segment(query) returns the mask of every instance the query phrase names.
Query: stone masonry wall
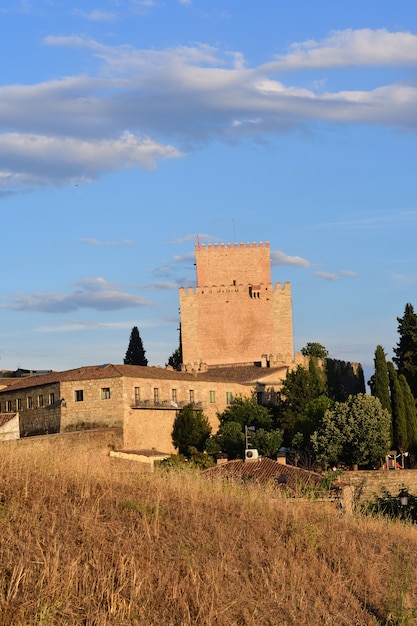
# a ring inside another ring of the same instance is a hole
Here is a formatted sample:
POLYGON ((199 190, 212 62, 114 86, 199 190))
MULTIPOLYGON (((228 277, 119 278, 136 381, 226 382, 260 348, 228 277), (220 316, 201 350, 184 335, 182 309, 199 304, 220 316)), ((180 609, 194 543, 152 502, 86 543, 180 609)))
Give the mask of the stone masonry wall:
POLYGON ((197 286, 202 287, 216 285, 233 285, 266 284, 271 282, 270 273, 270 246, 268 242, 264 245, 261 241, 260 245, 247 243, 234 244, 220 245, 216 244, 205 247, 205 245, 195 247, 196 259, 197 286))
POLYGON ((61 433, 78 426, 83 428, 87 425, 104 426, 122 426, 124 414, 123 393, 123 378, 108 378, 61 382, 61 396, 64 400, 61 410, 61 433), (83 391, 83 401, 77 401, 77 391, 83 391), (108 388, 110 397, 105 396, 108 388))
POLYGON ((417 494, 417 470, 359 470, 344 472, 340 479, 343 482, 354 485, 355 489, 355 497, 359 497, 359 501, 373 500, 376 495, 381 495, 386 488, 392 495, 396 495, 404 486, 411 494, 417 494))
POLYGON ((180 289, 180 300, 183 360, 184 364, 203 362, 211 365, 260 362, 264 354, 280 356, 279 361, 290 364, 293 359, 293 339, 291 290, 289 282, 282 286, 279 282, 274 286, 270 283, 259 287, 255 298, 246 287, 238 286, 193 290, 180 289))

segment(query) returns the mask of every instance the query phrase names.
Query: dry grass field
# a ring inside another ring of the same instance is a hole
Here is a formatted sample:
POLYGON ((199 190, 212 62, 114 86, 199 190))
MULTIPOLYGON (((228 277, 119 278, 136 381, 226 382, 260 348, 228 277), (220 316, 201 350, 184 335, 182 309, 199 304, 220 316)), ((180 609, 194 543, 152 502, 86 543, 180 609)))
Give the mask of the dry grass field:
POLYGON ((342 518, 332 505, 277 498, 273 490, 227 484, 214 484, 189 473, 140 474, 137 464, 112 460, 104 453, 80 451, 75 447, 57 451, 50 447, 1 444, 0 451, 0 625, 5 626, 57 625, 114 626, 132 625, 185 626, 283 625, 342 626, 417 624, 417 528, 396 523, 362 517, 342 518))

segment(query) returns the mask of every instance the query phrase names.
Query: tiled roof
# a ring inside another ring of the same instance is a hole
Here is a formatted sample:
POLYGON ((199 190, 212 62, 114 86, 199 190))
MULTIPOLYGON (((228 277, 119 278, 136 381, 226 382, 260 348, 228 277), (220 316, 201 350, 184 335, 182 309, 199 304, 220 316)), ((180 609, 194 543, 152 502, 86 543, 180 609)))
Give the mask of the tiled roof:
POLYGON ((289 465, 285 465, 271 459, 264 457, 254 461, 233 460, 226 463, 220 464, 206 470, 202 473, 208 478, 219 479, 223 480, 228 479, 248 481, 249 480, 263 484, 273 481, 295 490, 305 486, 318 487, 323 479, 320 474, 289 465), (279 477, 284 481, 284 476, 286 476, 286 482, 280 482, 279 477))
POLYGON ((8 422, 16 416, 16 413, 0 413, 0 427, 2 426, 8 422))
POLYGON ((106 364, 102 365, 86 366, 60 372, 53 372, 43 375, 36 375, 19 378, 0 379, 0 394, 17 389, 24 389, 67 381, 88 380, 94 379, 98 380, 104 378, 130 377, 148 379, 197 381, 230 382, 245 384, 252 384, 266 376, 277 373, 277 380, 285 376, 286 368, 262 368, 255 366, 234 366, 214 368, 200 372, 182 372, 162 367, 106 364), (2 389, 1 384, 7 385, 2 389))
POLYGON ((215 380, 229 382, 235 382, 243 384, 253 384, 265 378, 271 379, 275 375, 277 381, 280 381, 285 378, 287 370, 286 366, 269 368, 263 368, 253 365, 244 365, 242 366, 232 366, 214 367, 205 372, 200 372, 196 375, 203 380, 215 380))

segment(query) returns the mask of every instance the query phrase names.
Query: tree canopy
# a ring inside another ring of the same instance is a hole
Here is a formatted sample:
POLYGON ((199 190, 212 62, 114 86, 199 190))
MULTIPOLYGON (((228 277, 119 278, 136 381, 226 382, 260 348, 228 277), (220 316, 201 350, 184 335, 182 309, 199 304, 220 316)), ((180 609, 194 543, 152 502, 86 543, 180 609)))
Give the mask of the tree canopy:
POLYGON ((259 455, 275 457, 282 443, 282 431, 274 427, 273 416, 269 408, 259 405, 254 398, 245 398, 237 397, 223 412, 218 414, 220 425, 217 433, 208 440, 206 447, 207 451, 211 454, 222 452, 226 454, 231 458, 242 458, 245 450, 245 426, 252 426, 255 430, 250 432, 250 443, 252 447, 258 449, 259 455))
POLYGON ((407 303, 405 307, 403 318, 397 318, 398 324, 399 341, 394 349, 395 356, 393 360, 397 367, 399 375, 404 375, 410 387, 412 393, 415 399, 417 398, 417 317, 411 304, 407 303))
POLYGON ((321 344, 316 342, 308 342, 305 347, 301 348, 301 353, 305 356, 315 357, 318 358, 323 359, 327 358, 328 354, 328 350, 321 344))
POLYGON ((146 359, 145 352, 141 338, 139 332, 138 327, 134 326, 131 331, 129 343, 124 360, 124 365, 133 365, 148 366, 148 360, 146 359))
POLYGON ((191 449, 195 449, 200 452, 204 450, 206 442, 210 435, 212 430, 208 419, 201 410, 196 410, 192 404, 188 404, 176 413, 176 417, 174 421, 172 433, 172 440, 174 447, 178 448, 180 454, 188 455, 192 453, 191 449))
POLYGON ((377 463, 390 450, 391 434, 391 420, 389 412, 383 408, 378 398, 364 394, 350 395, 346 402, 336 402, 334 408, 327 410, 320 427, 311 437, 312 444, 317 456, 318 460, 326 465, 342 463, 348 465, 355 464, 371 466, 377 463))
POLYGON ((385 352, 382 346, 379 345, 376 347, 374 359, 375 372, 372 376, 369 382, 371 394, 376 397, 381 401, 381 405, 391 413, 391 405, 389 383, 388 369, 385 352))

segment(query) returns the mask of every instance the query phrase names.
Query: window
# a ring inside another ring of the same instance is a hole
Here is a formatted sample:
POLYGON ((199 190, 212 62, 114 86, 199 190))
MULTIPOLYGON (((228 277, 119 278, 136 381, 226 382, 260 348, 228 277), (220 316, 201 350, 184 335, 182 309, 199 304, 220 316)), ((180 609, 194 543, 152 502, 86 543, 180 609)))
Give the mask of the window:
POLYGON ((21 398, 18 398, 16 401, 16 410, 18 410, 18 411, 22 409, 22 402, 21 398))
POLYGON ((134 396, 135 404, 138 404, 140 401, 140 389, 139 387, 135 387, 134 390, 134 396))
POLYGON ((176 403, 177 401, 177 389, 172 389, 172 401, 176 403))
POLYGON ((38 407, 43 407, 44 405, 44 397, 41 393, 38 397, 38 407))
POLYGON ((233 399, 232 393, 230 392, 226 392, 226 402, 227 404, 231 404, 233 399))
POLYGON ((101 399, 110 399, 110 388, 102 388, 101 391, 101 399))
POLYGON ((6 412, 11 412, 12 410, 12 402, 11 400, 7 400, 6 405, 6 412))
POLYGON ((83 390, 75 390, 75 402, 82 402, 83 400, 83 390))
POLYGON ((28 409, 32 409, 33 407, 33 401, 32 397, 28 397, 27 400, 27 407, 28 409))
POLYGON ((189 390, 189 401, 192 405, 193 404, 195 400, 194 391, 195 390, 189 390))
POLYGON ((210 403, 215 403, 215 391, 213 390, 209 392, 210 398, 210 403))
POLYGON ((53 392, 49 394, 49 403, 50 405, 54 404, 55 400, 55 396, 53 392))
POLYGON ((154 388, 154 403, 157 404, 159 403, 159 390, 158 388, 154 388))

